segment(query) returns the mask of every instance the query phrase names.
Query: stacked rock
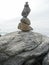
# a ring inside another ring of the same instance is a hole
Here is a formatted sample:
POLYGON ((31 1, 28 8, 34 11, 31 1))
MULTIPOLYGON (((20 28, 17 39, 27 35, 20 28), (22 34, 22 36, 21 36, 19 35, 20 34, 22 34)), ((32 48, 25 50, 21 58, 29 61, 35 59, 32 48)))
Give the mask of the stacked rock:
POLYGON ((32 27, 28 25, 30 25, 31 24, 29 19, 27 17, 30 12, 30 10, 29 6, 27 1, 22 12, 23 19, 22 17, 20 24, 19 22, 18 29, 19 29, 23 31, 28 31, 32 30, 32 27))

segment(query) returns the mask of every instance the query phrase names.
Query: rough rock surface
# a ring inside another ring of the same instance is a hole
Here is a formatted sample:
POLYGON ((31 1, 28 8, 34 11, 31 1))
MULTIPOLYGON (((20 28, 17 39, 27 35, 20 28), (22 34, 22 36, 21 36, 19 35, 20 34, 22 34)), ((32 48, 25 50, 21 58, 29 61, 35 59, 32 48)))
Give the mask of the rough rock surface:
POLYGON ((44 65, 49 65, 49 52, 44 59, 43 64, 44 65))
POLYGON ((39 33, 31 32, 33 31, 27 32, 18 31, 16 32, 10 33, 4 36, 0 37, 0 65, 49 65, 49 38, 45 36, 44 36, 39 33))
POLYGON ((19 23, 18 28, 19 29, 26 32, 27 31, 33 30, 33 28, 27 24, 25 23, 19 23))

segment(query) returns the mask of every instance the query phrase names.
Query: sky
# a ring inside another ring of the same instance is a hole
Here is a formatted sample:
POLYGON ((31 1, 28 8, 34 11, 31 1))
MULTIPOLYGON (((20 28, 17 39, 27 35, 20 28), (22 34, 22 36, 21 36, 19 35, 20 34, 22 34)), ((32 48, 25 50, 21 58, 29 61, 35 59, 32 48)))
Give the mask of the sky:
POLYGON ((33 29, 33 32, 37 32, 42 34, 45 35, 49 36, 49 0, 0 0, 0 34, 4 34, 9 33, 15 31, 19 30, 18 29, 17 27, 21 19, 22 18, 21 13, 24 7, 25 2, 28 2, 29 6, 31 10, 31 11, 28 17, 30 19, 31 25, 33 29))

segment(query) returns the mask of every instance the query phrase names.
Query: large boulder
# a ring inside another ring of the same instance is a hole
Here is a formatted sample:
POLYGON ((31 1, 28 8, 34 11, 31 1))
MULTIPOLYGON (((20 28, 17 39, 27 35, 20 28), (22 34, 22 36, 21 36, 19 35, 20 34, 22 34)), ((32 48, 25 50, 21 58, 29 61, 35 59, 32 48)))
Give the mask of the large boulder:
POLYGON ((18 31, 16 32, 10 33, 1 37, 0 38, 0 65, 49 65, 49 56, 48 58, 49 52, 49 37, 44 36, 39 33, 36 33, 31 31, 27 32, 18 31))

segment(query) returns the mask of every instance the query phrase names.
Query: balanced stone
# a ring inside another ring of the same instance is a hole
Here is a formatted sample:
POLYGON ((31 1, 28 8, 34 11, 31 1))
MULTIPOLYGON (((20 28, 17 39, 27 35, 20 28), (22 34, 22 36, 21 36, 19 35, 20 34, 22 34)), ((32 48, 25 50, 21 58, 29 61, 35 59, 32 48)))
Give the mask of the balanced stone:
POLYGON ((29 25, 31 24, 29 19, 28 18, 24 18, 24 16, 21 20, 21 22, 29 25))
POLYGON ((22 12, 22 16, 26 18, 30 12, 30 8, 28 4, 28 2, 26 2, 26 5, 25 3, 24 8, 22 12))
POLYGON ((18 29, 19 29, 26 32, 27 31, 33 30, 32 29, 32 27, 28 26, 28 24, 23 23, 19 23, 18 29))
POLYGON ((23 10, 21 15, 24 17, 19 21, 21 21, 18 26, 18 30, 19 29, 26 32, 27 31, 33 30, 33 28, 29 25, 31 24, 29 19, 27 17, 30 12, 30 8, 29 7, 28 2, 26 2, 23 10))

